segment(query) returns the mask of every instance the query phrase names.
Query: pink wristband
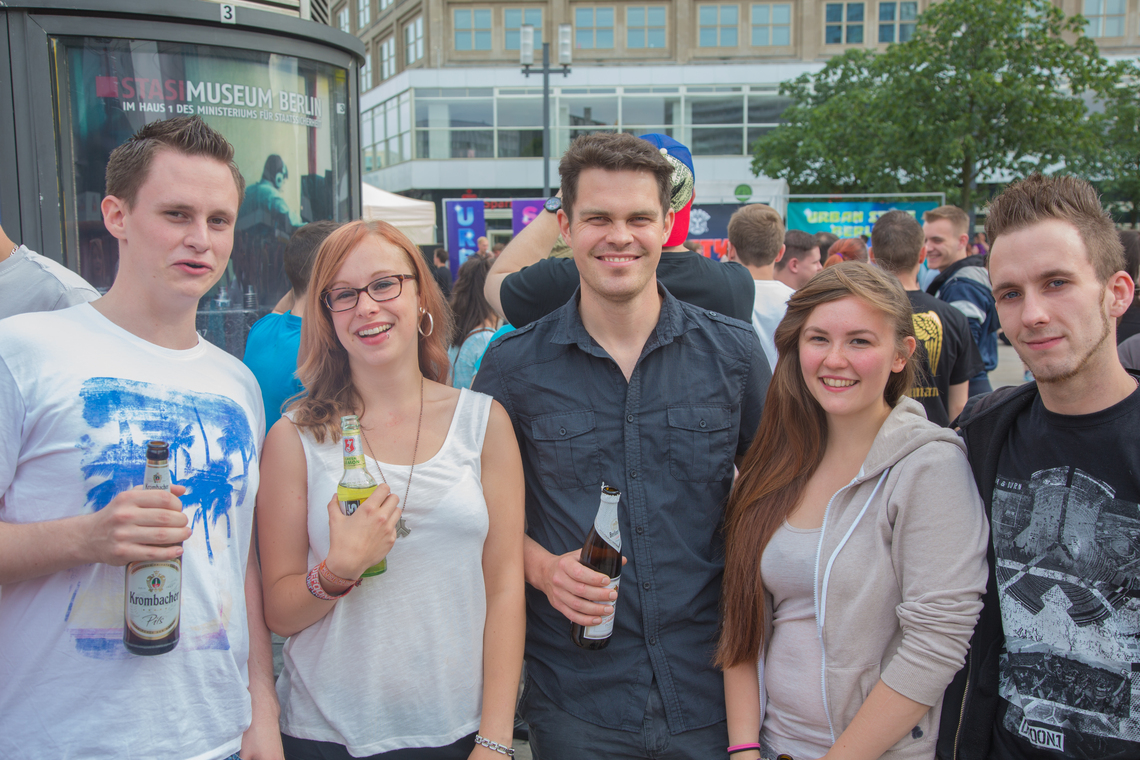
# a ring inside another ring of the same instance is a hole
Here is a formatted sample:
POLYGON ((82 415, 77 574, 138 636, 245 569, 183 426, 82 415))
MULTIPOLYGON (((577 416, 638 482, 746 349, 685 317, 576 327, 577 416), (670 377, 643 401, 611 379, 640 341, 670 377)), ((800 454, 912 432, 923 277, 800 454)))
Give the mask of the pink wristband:
POLYGON ((730 755, 740 752, 752 750, 760 750, 762 746, 758 743, 750 743, 741 745, 729 746, 726 752, 730 755))
POLYGON ((356 585, 349 586, 345 591, 338 595, 334 596, 327 593, 320 584, 319 571, 320 565, 313 567, 306 576, 306 585, 311 594, 319 599, 329 601, 334 601, 339 599, 348 594, 356 585))

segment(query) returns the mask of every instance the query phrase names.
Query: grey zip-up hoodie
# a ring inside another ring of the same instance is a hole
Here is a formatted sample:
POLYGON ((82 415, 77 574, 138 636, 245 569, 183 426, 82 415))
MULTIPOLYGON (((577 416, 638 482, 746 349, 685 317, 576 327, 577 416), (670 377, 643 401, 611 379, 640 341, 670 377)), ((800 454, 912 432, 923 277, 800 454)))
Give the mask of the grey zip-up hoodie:
POLYGON ((815 688, 821 688, 834 741, 845 730, 879 679, 904 696, 932 708, 912 731, 882 757, 898 760, 933 757, 943 691, 962 666, 989 576, 986 560, 989 530, 960 437, 926 420, 920 403, 904 396, 883 424, 858 475, 834 495, 826 508, 815 565, 815 617, 824 656, 815 688))

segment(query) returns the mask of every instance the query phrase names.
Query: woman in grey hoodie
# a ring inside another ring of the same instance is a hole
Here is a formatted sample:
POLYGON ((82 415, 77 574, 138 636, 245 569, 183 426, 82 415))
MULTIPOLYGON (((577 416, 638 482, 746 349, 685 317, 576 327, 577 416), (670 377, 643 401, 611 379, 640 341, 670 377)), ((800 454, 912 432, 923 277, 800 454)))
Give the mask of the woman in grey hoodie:
POLYGON ((723 623, 717 663, 724 669, 731 759, 746 760, 786 753, 799 760, 933 759, 942 692, 963 663, 987 581, 987 524, 959 437, 926 420, 921 405, 904 395, 913 383, 915 341, 909 301, 896 279, 865 263, 844 263, 821 272, 792 297, 775 337, 779 355, 758 434, 744 461, 726 512, 726 567, 722 595, 723 623))

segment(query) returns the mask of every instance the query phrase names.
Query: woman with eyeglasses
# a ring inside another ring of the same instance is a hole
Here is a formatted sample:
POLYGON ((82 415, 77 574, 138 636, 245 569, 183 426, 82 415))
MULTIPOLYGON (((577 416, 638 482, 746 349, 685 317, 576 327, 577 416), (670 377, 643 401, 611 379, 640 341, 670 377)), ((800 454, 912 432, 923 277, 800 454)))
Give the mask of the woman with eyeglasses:
POLYGON ((798 760, 933 760, 944 690, 963 663, 987 583, 988 526, 960 438, 926 419, 922 406, 905 394, 913 384, 916 343, 909 300, 897 279, 870 265, 850 261, 822 271, 792 296, 774 338, 779 353, 756 438, 744 459, 726 509, 722 625, 717 661, 723 669, 731 760, 775 760, 782 753, 798 760))
POLYGON ((404 235, 386 223, 358 221, 342 226, 323 243, 314 264, 302 330, 298 374, 308 394, 296 399, 265 439, 257 506, 266 618, 272 631, 288 637, 278 689, 285 754, 291 760, 374 757, 398 760, 502 757, 511 744, 525 628, 523 565, 523 478, 520 456, 507 414, 491 397, 446 385, 451 314, 422 256, 404 235), (358 416, 365 467, 380 486, 349 516, 343 514, 335 494, 343 471, 341 417, 358 416), (388 567, 381 575, 361 577, 383 559, 388 567))

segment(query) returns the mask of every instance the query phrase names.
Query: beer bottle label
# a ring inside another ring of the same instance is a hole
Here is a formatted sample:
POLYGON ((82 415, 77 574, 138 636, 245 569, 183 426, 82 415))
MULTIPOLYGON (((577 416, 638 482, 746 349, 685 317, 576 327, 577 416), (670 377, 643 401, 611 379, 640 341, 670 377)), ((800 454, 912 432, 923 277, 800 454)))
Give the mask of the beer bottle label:
POLYGON ((365 463, 364 456, 361 445, 361 437, 359 433, 343 435, 342 440, 344 468, 349 469, 354 468, 365 469, 365 463))
POLYGON ((180 612, 181 564, 177 559, 169 561, 139 562, 128 565, 126 584, 126 622, 131 632, 144 639, 153 640, 161 639, 171 633, 178 625, 180 612))
MULTIPOLYGON (((616 614, 616 599, 610 604, 615 611, 604 617, 599 625, 584 627, 582 635, 583 638, 592 640, 605 639, 611 636, 613 628, 614 618, 616 614)), ((620 579, 620 575, 609 580, 608 588, 617 591, 619 587, 620 579)))
POLYGON ((149 490, 170 490, 171 482, 170 472, 166 462, 161 462, 153 465, 148 463, 145 470, 144 481, 144 489, 149 490))
POLYGON ((340 500, 339 503, 343 514, 350 517, 358 508, 362 501, 363 500, 357 499, 355 500, 340 500))
POLYGON ((597 534, 616 551, 621 552, 621 539, 618 518, 618 503, 621 495, 603 493, 595 520, 594 525, 597 534))

